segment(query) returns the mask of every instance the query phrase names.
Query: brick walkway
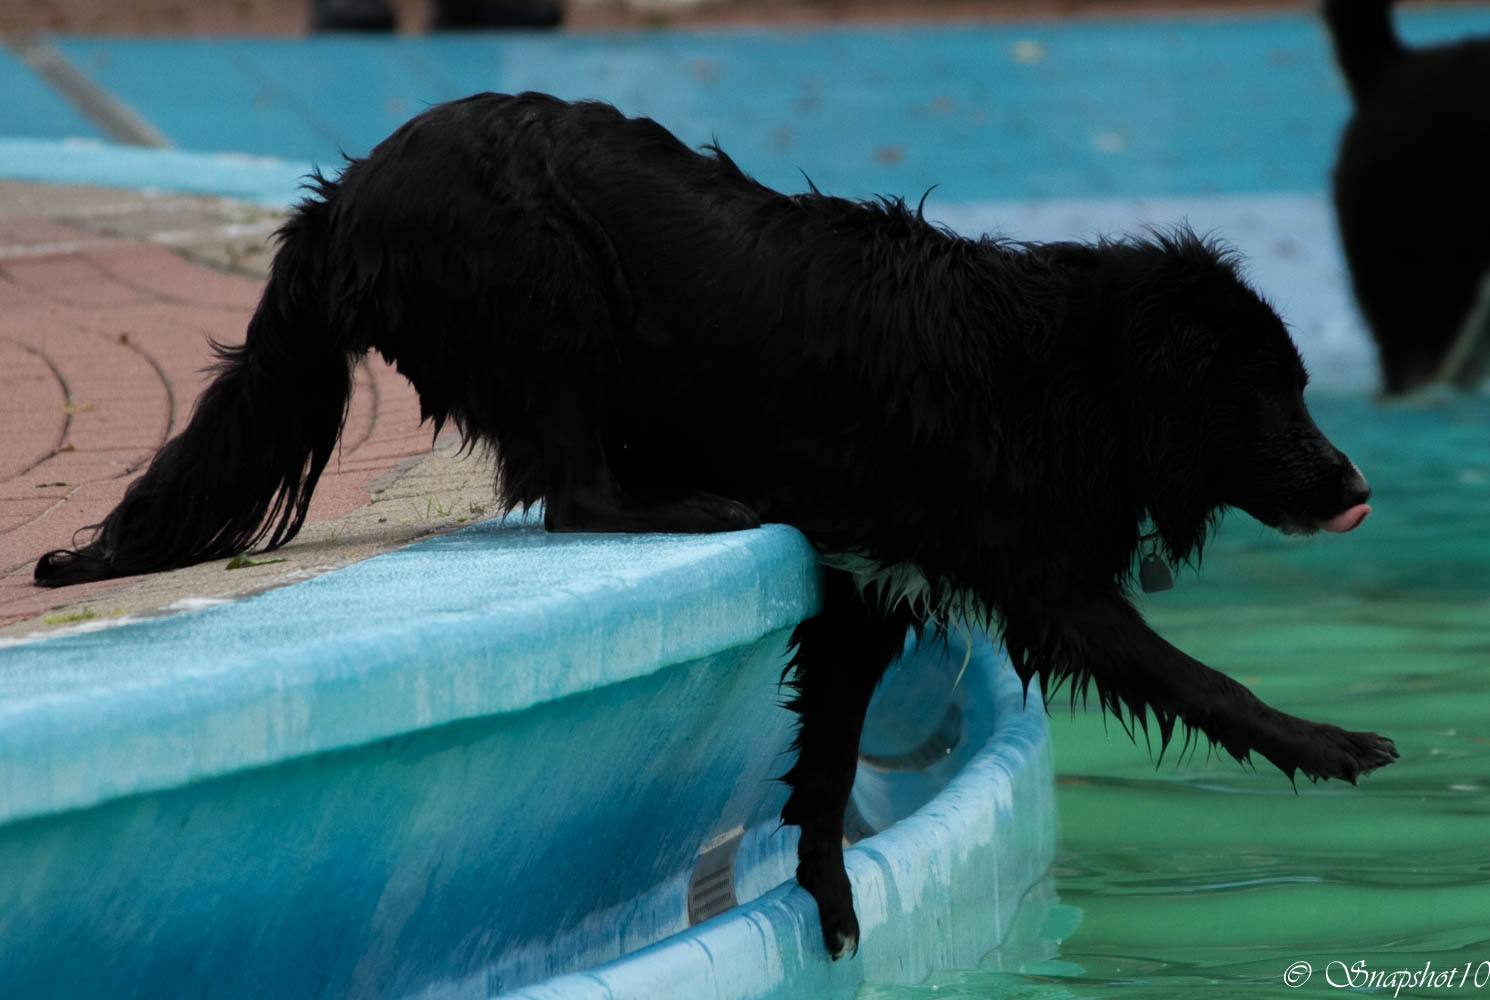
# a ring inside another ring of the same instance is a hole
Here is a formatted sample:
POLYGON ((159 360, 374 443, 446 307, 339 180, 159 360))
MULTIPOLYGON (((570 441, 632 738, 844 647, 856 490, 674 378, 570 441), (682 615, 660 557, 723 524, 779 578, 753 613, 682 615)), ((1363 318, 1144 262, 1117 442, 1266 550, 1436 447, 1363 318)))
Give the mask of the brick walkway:
MULTIPOLYGON (((0 626, 33 617, 58 605, 119 588, 125 580, 54 591, 33 587, 32 566, 41 552, 68 544, 74 533, 100 520, 115 504, 130 479, 168 437, 180 429, 205 381, 203 370, 211 360, 208 337, 227 343, 240 342, 262 282, 189 261, 160 242, 181 233, 163 229, 147 238, 127 238, 35 216, 0 218, 0 424, 6 431, 0 438, 0 626)), ((370 502, 369 486, 410 458, 430 452, 430 432, 419 425, 417 400, 405 379, 379 361, 359 367, 356 392, 338 455, 322 479, 309 512, 311 523, 336 519, 370 502)), ((115 201, 142 197, 115 193, 115 201)))

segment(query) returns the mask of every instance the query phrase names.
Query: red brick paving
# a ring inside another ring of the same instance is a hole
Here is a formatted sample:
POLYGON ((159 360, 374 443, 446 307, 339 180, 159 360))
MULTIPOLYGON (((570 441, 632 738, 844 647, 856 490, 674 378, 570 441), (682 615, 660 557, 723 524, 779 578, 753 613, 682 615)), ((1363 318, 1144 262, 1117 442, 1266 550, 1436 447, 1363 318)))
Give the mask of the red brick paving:
MULTIPOLYGON (((181 428, 206 380, 201 370, 212 361, 207 338, 240 343, 261 283, 194 265, 158 245, 101 237, 42 219, 0 222, 0 625, 34 616, 54 606, 62 595, 31 584, 32 565, 43 551, 69 544, 75 532, 101 519, 121 496, 127 483, 170 434, 181 428)), ((430 429, 420 427, 417 400, 407 381, 375 358, 359 369, 354 400, 340 450, 323 477, 309 512, 311 522, 336 518, 369 502, 367 486, 402 460, 429 451, 430 429)), ((73 600, 119 585, 113 581, 66 590, 65 597, 73 600)))

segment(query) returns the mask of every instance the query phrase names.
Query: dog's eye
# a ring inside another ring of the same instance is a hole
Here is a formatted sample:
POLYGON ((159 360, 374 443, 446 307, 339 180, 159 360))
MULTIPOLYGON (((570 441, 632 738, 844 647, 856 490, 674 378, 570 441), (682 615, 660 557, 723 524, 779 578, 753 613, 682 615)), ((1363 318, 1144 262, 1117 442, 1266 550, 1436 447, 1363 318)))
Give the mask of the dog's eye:
POLYGON ((1288 423, 1288 409, 1277 394, 1261 393, 1254 398, 1254 420, 1260 429, 1275 430, 1282 427, 1288 423))

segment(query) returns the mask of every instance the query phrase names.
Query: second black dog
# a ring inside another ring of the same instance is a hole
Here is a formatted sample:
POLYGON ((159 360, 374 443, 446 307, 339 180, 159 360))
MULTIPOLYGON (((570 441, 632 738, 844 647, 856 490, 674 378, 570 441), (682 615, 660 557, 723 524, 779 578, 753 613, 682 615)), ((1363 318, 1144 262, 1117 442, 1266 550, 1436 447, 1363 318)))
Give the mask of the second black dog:
POLYGON ((1078 692, 1094 686, 1102 706, 1130 721, 1153 717, 1166 744, 1177 727, 1201 734, 1241 760, 1257 752, 1290 775, 1352 780, 1396 757, 1390 740, 1289 717, 1158 637, 1127 600, 1135 554, 1154 544, 1173 565, 1196 555, 1220 511, 1232 505, 1285 532, 1349 531, 1368 513, 1366 481, 1314 425, 1303 403, 1304 369, 1280 319, 1240 278, 1228 255, 1186 233, 1102 244, 1023 245, 953 236, 896 201, 860 203, 812 193, 788 197, 754 183, 720 152, 695 153, 653 122, 538 95, 483 95, 426 111, 304 202, 285 227, 269 283, 242 346, 223 350, 220 370, 183 433, 165 446, 85 546, 42 556, 36 581, 51 586, 175 567, 293 538, 338 436, 358 357, 377 349, 415 384, 426 416, 497 450, 500 494, 509 507, 542 501, 551 531, 725 531, 777 520, 802 529, 828 564, 821 612, 795 630, 790 679, 800 724, 784 820, 801 828, 798 879, 818 902, 826 948, 836 958, 857 947, 859 932, 842 855, 843 823, 868 699, 911 628, 967 616, 999 632, 1020 678, 1078 692))
POLYGON ((1342 239, 1357 298, 1376 342, 1385 391, 1395 395, 1438 380, 1472 388, 1490 371, 1490 156, 1490 37, 1416 49, 1403 46, 1392 23, 1393 0, 1326 0, 1325 14, 1356 110, 1344 134, 1334 176, 1334 196, 1342 239))

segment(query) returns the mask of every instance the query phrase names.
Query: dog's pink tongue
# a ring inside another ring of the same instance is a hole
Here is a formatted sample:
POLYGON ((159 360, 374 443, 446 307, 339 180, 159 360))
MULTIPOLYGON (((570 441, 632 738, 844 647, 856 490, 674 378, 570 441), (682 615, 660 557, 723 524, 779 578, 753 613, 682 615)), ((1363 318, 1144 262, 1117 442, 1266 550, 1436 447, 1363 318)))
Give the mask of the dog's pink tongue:
POLYGON ((1351 531, 1360 525, 1371 511, 1371 507, 1366 504, 1359 504, 1349 508, 1340 514, 1328 520, 1321 523, 1320 527, 1329 532, 1336 533, 1345 533, 1351 531))

